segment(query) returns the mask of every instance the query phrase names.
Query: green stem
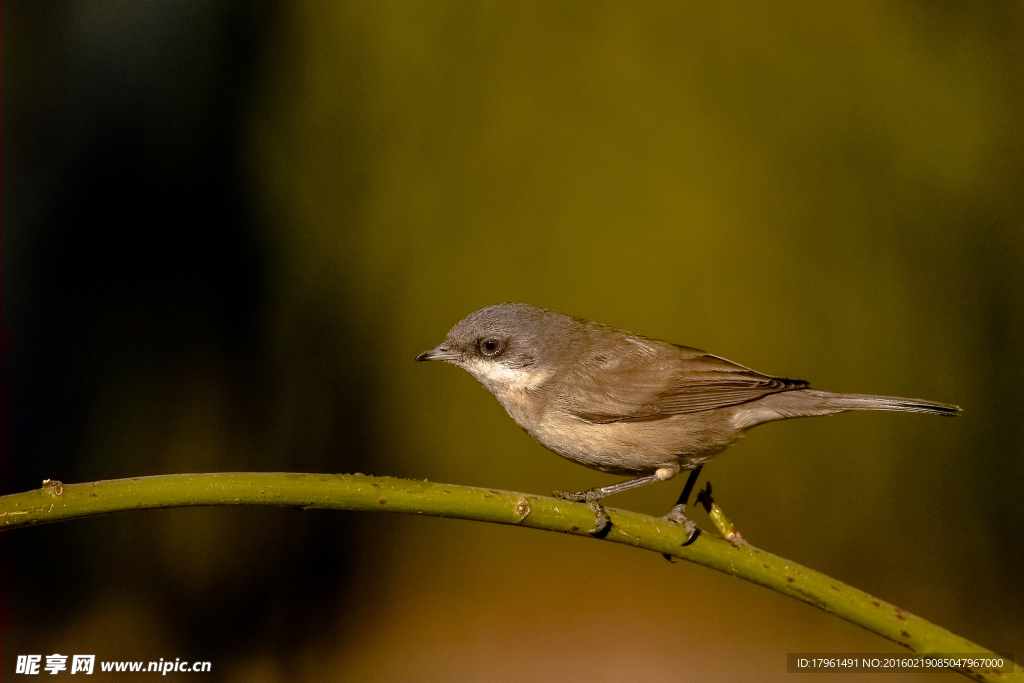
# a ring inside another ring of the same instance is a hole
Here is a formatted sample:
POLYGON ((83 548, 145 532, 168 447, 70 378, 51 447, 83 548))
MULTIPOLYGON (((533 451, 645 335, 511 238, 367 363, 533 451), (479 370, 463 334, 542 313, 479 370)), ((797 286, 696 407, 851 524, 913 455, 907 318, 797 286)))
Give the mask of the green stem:
MULTIPOLYGON (((461 486, 360 475, 265 473, 220 473, 167 475, 68 485, 48 481, 42 489, 0 497, 0 530, 129 510, 210 505, 263 505, 344 510, 386 511, 495 522, 586 536, 593 523, 593 512, 585 505, 541 496, 461 486)), ((661 519, 619 509, 607 509, 614 525, 604 540, 631 545, 697 563, 756 583, 820 608, 919 653, 994 653, 923 619, 825 575, 740 542, 734 543, 702 533, 691 545, 683 546, 687 535, 681 527, 661 519)), ((960 670, 978 681, 1024 681, 1020 666, 1011 673, 991 673, 978 670, 960 670)))

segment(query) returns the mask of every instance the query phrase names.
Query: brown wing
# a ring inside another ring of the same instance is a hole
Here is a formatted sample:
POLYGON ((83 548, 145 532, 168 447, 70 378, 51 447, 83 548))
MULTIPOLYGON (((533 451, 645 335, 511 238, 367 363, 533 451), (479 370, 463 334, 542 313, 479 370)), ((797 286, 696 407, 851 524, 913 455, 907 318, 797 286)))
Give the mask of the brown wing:
POLYGON ((701 412, 749 402, 771 394, 807 387, 805 381, 770 377, 700 350, 632 336, 623 336, 595 346, 572 371, 572 395, 563 397, 563 407, 587 422, 601 424, 623 421, 654 420, 681 414, 701 412))

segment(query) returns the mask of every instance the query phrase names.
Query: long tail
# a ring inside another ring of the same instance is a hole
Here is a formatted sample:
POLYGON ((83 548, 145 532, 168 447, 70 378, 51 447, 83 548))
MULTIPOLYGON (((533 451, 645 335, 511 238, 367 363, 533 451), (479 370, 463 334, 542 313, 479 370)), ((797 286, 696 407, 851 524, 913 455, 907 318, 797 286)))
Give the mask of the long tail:
POLYGON ((782 417, 791 417, 824 415, 847 411, 864 410, 900 411, 956 417, 961 410, 959 406, 919 399, 856 394, 846 394, 807 389, 801 389, 774 394, 761 400, 771 403, 771 407, 782 417))

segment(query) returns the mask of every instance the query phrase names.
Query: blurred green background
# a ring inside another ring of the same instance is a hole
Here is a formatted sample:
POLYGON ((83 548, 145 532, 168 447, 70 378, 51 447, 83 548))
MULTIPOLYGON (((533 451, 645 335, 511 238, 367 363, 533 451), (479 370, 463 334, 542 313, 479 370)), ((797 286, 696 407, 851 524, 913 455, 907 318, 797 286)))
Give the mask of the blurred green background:
MULTIPOLYGON (((855 414, 759 428, 704 469, 718 500, 752 543, 851 583, 997 651, 1024 656, 1024 381, 1024 107, 1024 5, 1018 2, 717 3, 241 2, 7 1, 3 8, 3 313, 14 343, 3 372, 14 401, 14 455, 4 469, 4 492, 36 488, 45 477, 70 482, 176 472, 244 470, 383 474, 545 494, 617 481, 558 458, 528 438, 470 376, 451 367, 411 362, 463 316, 489 303, 523 301, 713 352, 764 372, 810 380, 819 389, 919 397, 961 404, 958 421, 903 414, 855 414)), ((127 514, 13 532, 2 536, 8 620, 4 671, 13 653, 96 653, 99 659, 207 659, 214 680, 504 681, 509 680, 786 680, 786 652, 898 652, 901 648, 806 605, 699 567, 584 539, 451 520, 265 509, 194 509, 127 514)), ((660 515, 675 501, 682 481, 620 495, 610 504, 660 515)))

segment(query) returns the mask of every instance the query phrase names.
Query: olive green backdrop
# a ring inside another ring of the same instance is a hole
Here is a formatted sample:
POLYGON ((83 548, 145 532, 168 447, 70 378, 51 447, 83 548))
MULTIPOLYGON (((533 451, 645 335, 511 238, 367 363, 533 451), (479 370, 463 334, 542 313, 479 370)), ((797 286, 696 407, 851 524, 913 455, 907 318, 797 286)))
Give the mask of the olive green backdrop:
MULTIPOLYGON (((71 482, 159 473, 236 470, 362 472, 531 492, 577 490, 617 480, 562 460, 529 439, 471 377, 451 367, 411 362, 464 315, 491 302, 527 302, 710 351, 767 373, 807 379, 819 388, 953 401, 965 409, 957 421, 903 414, 857 414, 763 426, 705 468, 718 500, 752 543, 851 583, 998 651, 1024 656, 1024 445, 1021 434, 1024 364, 1024 127, 1024 14, 1019 3, 598 3, 204 2, 4 2, 4 315, 15 342, 4 372, 14 400, 14 457, 7 460, 5 492, 34 488, 46 477, 71 482)), ((15 653, 94 653, 105 659, 209 659, 215 680, 501 681, 510 680, 786 680, 786 652, 898 652, 900 648, 807 606, 693 565, 581 539, 448 520, 281 510, 213 509, 146 512, 16 531, 1 538, 9 608, 4 668, 15 653)), ((618 496, 610 504, 663 515, 678 494, 681 480, 618 496)))

